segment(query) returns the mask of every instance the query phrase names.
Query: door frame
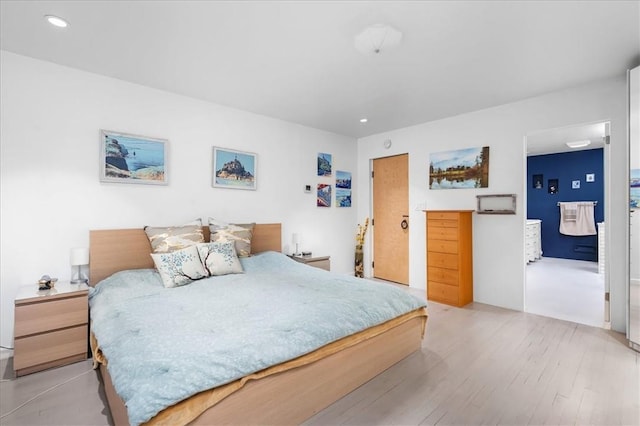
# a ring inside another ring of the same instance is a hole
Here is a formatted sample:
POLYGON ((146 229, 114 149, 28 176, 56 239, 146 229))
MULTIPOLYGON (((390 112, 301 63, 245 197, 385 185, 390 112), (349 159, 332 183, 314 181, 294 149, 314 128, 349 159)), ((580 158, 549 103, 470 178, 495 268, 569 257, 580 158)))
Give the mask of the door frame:
MULTIPOLYGON (((603 171, 605 180, 604 185, 604 217, 605 223, 609 222, 611 217, 610 193, 611 189, 610 144, 610 132, 611 119, 603 119, 584 123, 580 123, 554 127, 546 129, 541 129, 530 132, 523 137, 523 186, 524 184, 522 238, 523 261, 526 256, 526 224, 528 208, 528 192, 530 189, 528 184, 527 155, 528 136, 535 133, 565 128, 585 126, 600 123, 604 123, 605 127, 605 139, 603 149, 603 171)), ((611 329, 610 296, 610 270, 609 263, 610 259, 611 237, 611 232, 605 231, 604 301, 604 308, 603 329, 611 329)), ((527 272, 525 263, 523 282, 523 312, 528 312, 527 307, 526 293, 527 285, 527 272)))

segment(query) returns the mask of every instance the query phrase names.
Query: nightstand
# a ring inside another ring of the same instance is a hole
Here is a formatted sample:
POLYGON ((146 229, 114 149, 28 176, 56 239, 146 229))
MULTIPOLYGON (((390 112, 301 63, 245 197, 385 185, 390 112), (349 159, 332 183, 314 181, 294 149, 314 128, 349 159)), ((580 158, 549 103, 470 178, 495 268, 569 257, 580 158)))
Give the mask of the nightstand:
POLYGON ((325 270, 330 271, 330 256, 321 256, 317 257, 309 256, 298 256, 290 255, 289 257, 298 262, 314 267, 325 270))
POLYGON ((37 284, 21 289, 15 300, 15 315, 14 368, 17 377, 23 375, 87 359, 88 337, 88 286, 84 284, 71 284, 67 282, 56 282, 54 288, 41 291, 37 290, 37 284))

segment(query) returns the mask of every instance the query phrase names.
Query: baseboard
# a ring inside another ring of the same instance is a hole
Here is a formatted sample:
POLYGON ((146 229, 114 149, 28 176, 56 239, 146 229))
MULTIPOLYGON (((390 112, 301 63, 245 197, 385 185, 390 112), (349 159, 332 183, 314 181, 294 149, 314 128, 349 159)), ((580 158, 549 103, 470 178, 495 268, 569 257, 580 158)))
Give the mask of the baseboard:
POLYGON ((13 356, 13 350, 2 348, 0 348, 0 360, 5 359, 7 359, 13 356))

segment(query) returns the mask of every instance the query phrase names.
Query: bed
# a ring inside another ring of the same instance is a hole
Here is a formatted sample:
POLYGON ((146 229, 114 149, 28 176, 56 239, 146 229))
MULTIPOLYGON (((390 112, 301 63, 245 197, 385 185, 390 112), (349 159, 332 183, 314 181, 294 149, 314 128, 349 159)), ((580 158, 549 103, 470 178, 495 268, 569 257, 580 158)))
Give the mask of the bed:
MULTIPOLYGON (((420 348, 426 325, 427 313, 423 303, 408 311, 362 330, 328 342, 319 347, 249 373, 220 385, 197 392, 161 410, 142 422, 135 416, 134 424, 298 424, 337 400, 420 348)), ((151 247, 143 229, 90 231, 90 280, 100 289, 100 282, 111 283, 112 275, 145 274, 154 267, 150 254, 151 247)), ((257 255, 244 261, 247 278, 268 263, 259 262, 280 262, 278 267, 288 268, 287 262, 292 263, 296 274, 311 274, 309 281, 329 279, 334 280, 356 280, 351 277, 343 277, 300 264, 276 253, 281 251, 281 224, 257 224, 254 230, 251 252, 257 255)), ((115 355, 110 361, 110 354, 104 351, 99 338, 92 331, 91 340, 95 364, 100 369, 110 410, 115 424, 130 424, 129 411, 117 391, 118 385, 113 383, 124 374, 116 372, 112 379, 111 368, 125 362, 115 355)), ((92 308, 92 318, 103 316, 92 308)), ((208 241, 208 227, 203 227, 203 231, 208 241)), ((336 284, 328 282, 327 286, 337 290, 336 284)), ((92 329, 100 330, 100 325, 92 323, 92 329)), ((241 279, 233 276, 226 281, 241 279)), ((318 291, 310 286, 307 291, 318 291)), ((277 275, 280 268, 270 274, 277 275)))

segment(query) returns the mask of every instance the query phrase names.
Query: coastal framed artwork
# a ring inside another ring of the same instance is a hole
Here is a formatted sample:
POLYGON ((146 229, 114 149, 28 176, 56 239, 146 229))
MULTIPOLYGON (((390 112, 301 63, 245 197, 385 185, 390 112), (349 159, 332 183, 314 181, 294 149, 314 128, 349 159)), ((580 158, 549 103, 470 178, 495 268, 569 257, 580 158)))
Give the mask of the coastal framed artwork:
POLYGON ((434 153, 430 153, 429 182, 429 189, 488 188, 489 180, 489 146, 434 153))
POLYGON ((168 140, 130 134, 106 130, 100 130, 101 141, 100 154, 100 181, 105 182, 162 185, 168 185, 168 171, 167 167, 168 153, 168 140))
POLYGON ((239 151, 217 147, 213 147, 212 171, 212 187, 250 190, 256 190, 257 178, 257 155, 254 153, 239 151))
POLYGON ((351 189, 351 173, 349 172, 336 170, 336 188, 349 189, 351 189))
POLYGON ((317 160, 317 176, 330 177, 332 174, 332 155, 327 153, 318 153, 317 160))
POLYGON ((349 172, 336 170, 336 207, 351 207, 351 173, 349 172))
POLYGON ((351 207, 351 189, 344 189, 336 188, 336 206, 339 207, 351 207))

